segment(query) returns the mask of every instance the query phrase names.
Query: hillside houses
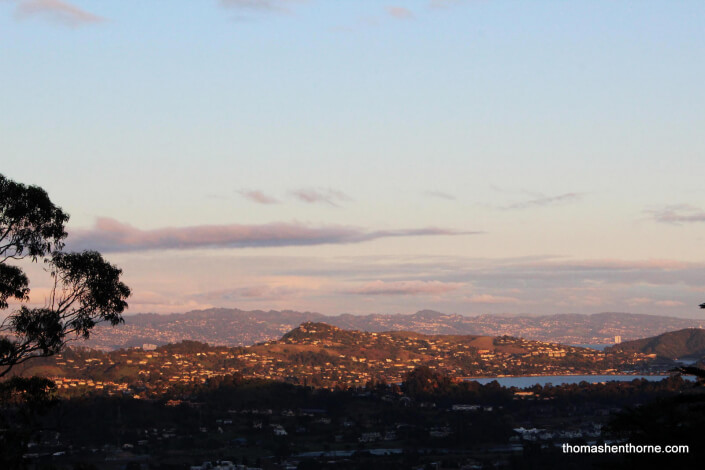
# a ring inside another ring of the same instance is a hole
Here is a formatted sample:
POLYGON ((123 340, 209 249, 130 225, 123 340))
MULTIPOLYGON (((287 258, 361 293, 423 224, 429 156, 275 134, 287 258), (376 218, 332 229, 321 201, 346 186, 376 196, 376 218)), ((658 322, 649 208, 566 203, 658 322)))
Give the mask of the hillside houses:
POLYGON ((38 360, 39 366, 51 365, 58 385, 60 393, 66 393, 78 387, 98 393, 130 393, 137 398, 156 396, 173 387, 202 384, 216 377, 235 374, 247 377, 288 382, 295 384, 332 388, 339 387, 361 387, 370 382, 400 383, 408 372, 421 365, 435 369, 455 378, 525 375, 604 374, 644 370, 652 359, 642 354, 616 354, 585 348, 504 336, 494 338, 475 336, 433 336, 398 332, 372 333, 342 330, 324 324, 304 324, 279 340, 241 348, 214 347, 195 342, 184 342, 148 350, 136 348, 108 353, 86 350, 68 351, 53 358, 38 360))

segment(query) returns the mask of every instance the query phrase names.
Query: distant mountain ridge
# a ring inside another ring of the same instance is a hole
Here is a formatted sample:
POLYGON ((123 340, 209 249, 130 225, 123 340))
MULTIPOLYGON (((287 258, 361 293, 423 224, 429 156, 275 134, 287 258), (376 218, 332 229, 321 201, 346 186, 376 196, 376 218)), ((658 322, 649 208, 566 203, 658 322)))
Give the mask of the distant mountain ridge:
POLYGON ((701 358, 705 357, 705 330, 696 328, 681 329, 683 330, 669 332, 656 336, 627 342, 619 344, 607 349, 611 351, 617 351, 631 353, 656 354, 658 356, 671 359, 694 358, 701 358))
POLYGON ((609 344, 618 335, 626 340, 655 336, 666 331, 705 327, 705 320, 700 320, 626 313, 562 314, 537 316, 529 315, 495 315, 465 316, 457 314, 446 314, 430 310, 422 310, 413 314, 376 314, 360 315, 344 314, 329 316, 314 312, 262 310, 247 311, 227 308, 215 308, 176 314, 137 314, 127 316, 125 324, 115 328, 99 325, 86 346, 108 350, 151 344, 159 345, 186 340, 200 341, 214 345, 241 346, 279 338, 304 322, 323 322, 344 329, 374 332, 391 331, 406 331, 429 334, 473 335, 496 336, 507 335, 542 341, 557 342, 567 344, 609 344))

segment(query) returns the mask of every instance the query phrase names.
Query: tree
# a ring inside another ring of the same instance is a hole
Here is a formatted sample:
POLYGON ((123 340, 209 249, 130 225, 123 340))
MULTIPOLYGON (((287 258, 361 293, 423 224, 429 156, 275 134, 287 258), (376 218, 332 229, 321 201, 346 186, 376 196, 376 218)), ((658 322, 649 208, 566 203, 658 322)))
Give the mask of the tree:
POLYGON ((65 226, 70 216, 54 205, 44 190, 36 186, 28 186, 11 180, 0 174, 0 311, 8 309, 10 298, 22 303, 29 299, 29 280, 21 267, 10 263, 25 259, 37 262, 40 258, 45 264, 45 270, 50 274, 53 285, 43 308, 32 308, 22 305, 4 318, 0 325, 0 377, 4 376, 15 366, 35 357, 46 357, 59 353, 68 342, 81 338, 88 338, 93 327, 100 322, 108 322, 114 326, 124 322, 121 314, 126 308, 130 290, 120 279, 122 270, 104 260, 100 253, 94 251, 64 252, 65 226))
POLYGON ((452 387, 452 383, 449 377, 438 372, 426 366, 418 366, 406 375, 405 379, 402 384, 402 388, 406 394, 413 398, 429 398, 435 395, 442 395, 448 393, 452 387))

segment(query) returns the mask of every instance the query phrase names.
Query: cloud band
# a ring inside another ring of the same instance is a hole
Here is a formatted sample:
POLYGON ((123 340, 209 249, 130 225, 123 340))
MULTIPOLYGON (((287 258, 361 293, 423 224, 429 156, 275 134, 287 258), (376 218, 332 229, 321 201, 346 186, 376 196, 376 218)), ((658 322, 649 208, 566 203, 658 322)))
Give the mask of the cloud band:
POLYGON ((431 227, 427 228, 371 231, 349 226, 328 226, 316 227, 299 223, 275 223, 256 225, 210 225, 142 230, 109 218, 99 218, 92 229, 71 231, 69 246, 74 249, 94 249, 106 252, 121 252, 168 249, 225 248, 298 246, 330 244, 347 244, 364 242, 382 238, 399 237, 453 235, 465 235, 481 233, 458 231, 431 227))

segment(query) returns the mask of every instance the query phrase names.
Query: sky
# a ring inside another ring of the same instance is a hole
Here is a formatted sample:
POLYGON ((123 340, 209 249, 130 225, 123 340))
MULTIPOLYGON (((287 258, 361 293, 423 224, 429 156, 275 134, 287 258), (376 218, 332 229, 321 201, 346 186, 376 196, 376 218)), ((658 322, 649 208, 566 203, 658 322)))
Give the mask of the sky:
MULTIPOLYGON (((128 313, 166 313, 213 307, 308 310, 324 313, 411 313, 425 308, 469 315, 491 313, 537 314, 616 311, 696 317, 705 298, 705 106, 705 2, 650 1, 340 0, 185 0, 126 2, 115 0, 0 0, 0 172, 16 181, 45 187, 53 201, 71 215, 67 243, 70 250, 96 249, 123 270, 123 279, 133 290, 128 313)), ((43 303, 49 285, 38 265, 29 266, 33 303, 43 303)))

